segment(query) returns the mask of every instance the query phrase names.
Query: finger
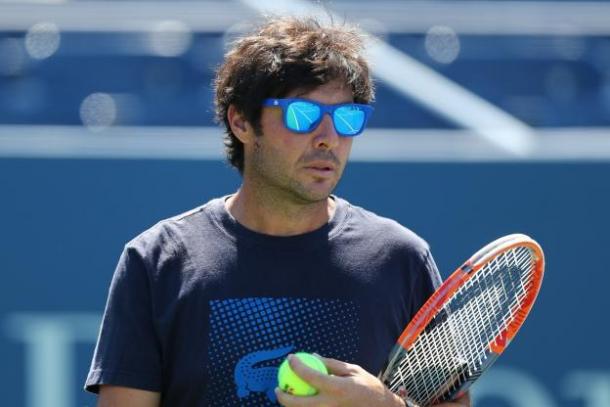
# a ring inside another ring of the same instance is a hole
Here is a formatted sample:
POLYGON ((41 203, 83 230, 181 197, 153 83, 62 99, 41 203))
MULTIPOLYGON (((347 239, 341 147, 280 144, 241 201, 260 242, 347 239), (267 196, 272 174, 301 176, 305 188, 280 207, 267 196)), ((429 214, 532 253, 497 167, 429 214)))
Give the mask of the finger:
POLYGON ((471 393, 467 392, 463 394, 457 399, 454 401, 460 406, 464 406, 468 407, 472 405, 471 404, 470 394, 471 393))
POLYGON ((319 390, 327 390, 334 387, 335 377, 316 371, 305 364, 297 357, 290 355, 288 357, 289 364, 293 371, 302 379, 314 387, 319 390))
POLYGON ((283 391, 278 387, 275 387, 275 393, 278 401, 282 406, 289 407, 307 407, 312 406, 319 405, 319 401, 317 396, 295 396, 290 394, 283 391))
POLYGON ((316 354, 315 355, 321 359, 327 368, 330 374, 338 376, 348 376, 354 372, 353 365, 345 362, 330 358, 326 358, 316 354))
POLYGON ((445 402, 434 406, 432 407, 470 407, 471 403, 469 393, 464 393, 466 394, 463 394, 459 397, 449 402, 445 402))

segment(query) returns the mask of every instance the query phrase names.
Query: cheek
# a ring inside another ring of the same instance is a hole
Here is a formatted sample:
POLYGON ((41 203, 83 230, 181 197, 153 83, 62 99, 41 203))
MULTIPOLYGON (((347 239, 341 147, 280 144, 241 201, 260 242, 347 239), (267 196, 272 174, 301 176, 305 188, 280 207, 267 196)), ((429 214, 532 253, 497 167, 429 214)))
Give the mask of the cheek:
POLYGON ((272 111, 267 114, 262 116, 261 121, 261 126, 263 137, 266 137, 268 144, 280 148, 289 148, 294 140, 291 136, 295 136, 285 128, 282 121, 281 114, 278 110, 277 112, 272 111))
POLYGON ((297 161, 302 154, 307 148, 307 137, 300 137, 300 135, 293 133, 284 128, 283 124, 272 121, 265 123, 261 121, 263 133, 261 137, 260 143, 263 148, 265 154, 270 162, 275 163, 274 165, 285 165, 283 163, 287 163, 297 161))
POLYGON ((342 159, 346 160, 349 155, 350 154, 353 142, 353 138, 349 137, 344 137, 346 138, 341 138, 340 141, 338 149, 338 154, 342 159))
POLYGON ((282 117, 281 110, 277 109, 263 109, 261 116, 261 127, 263 134, 268 134, 270 135, 277 134, 277 132, 284 130, 283 121, 282 117))

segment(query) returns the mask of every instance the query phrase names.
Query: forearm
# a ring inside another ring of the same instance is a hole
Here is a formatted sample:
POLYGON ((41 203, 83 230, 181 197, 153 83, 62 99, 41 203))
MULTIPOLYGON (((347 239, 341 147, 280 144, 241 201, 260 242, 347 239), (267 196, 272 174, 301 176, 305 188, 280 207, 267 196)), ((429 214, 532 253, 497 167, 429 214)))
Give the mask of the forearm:
POLYGON ((97 407, 160 407, 160 393, 153 392, 137 389, 118 386, 102 385, 100 388, 97 407))

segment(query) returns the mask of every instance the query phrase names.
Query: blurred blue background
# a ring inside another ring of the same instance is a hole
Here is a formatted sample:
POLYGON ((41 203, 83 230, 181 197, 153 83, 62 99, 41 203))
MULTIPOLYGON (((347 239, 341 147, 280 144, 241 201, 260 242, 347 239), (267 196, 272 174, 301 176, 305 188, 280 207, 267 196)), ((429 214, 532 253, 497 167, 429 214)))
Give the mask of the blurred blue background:
MULTIPOLYGON (((326 12, 360 25, 380 40, 371 44, 371 59, 378 89, 371 129, 355 141, 352 161, 337 192, 349 200, 409 226, 429 242, 444 278, 483 244, 504 234, 521 231, 540 241, 547 255, 547 271, 539 299, 519 336, 495 366, 473 389, 478 406, 522 407, 527 406, 610 406, 610 353, 607 348, 610 274, 607 258, 610 224, 610 2, 549 1, 343 1, 325 2, 326 12)), ((6 406, 82 407, 95 405, 95 398, 82 390, 114 266, 125 242, 158 221, 235 190, 241 179, 223 160, 221 132, 213 121, 211 80, 229 41, 252 24, 266 7, 296 8, 314 3, 275 0, 271 6, 265 1, 50 1, 0 2, 0 264, 0 393, 6 406)))

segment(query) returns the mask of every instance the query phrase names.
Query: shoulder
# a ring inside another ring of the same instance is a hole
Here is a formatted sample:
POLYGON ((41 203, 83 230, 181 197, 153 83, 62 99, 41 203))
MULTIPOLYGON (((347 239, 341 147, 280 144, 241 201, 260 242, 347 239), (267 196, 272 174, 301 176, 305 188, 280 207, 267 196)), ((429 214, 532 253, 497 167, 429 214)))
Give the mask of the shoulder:
POLYGON ((145 257, 175 256, 184 251, 184 244, 195 239, 201 239, 206 237, 206 231, 213 227, 208 212, 209 207, 214 205, 216 200, 212 200, 207 203, 182 213, 159 221, 155 224, 142 232, 135 237, 126 244, 126 249, 133 249, 145 257))
POLYGON ((395 220, 377 214, 371 211, 355 205, 348 203, 350 229, 357 233, 361 233, 368 240, 377 242, 385 246, 402 249, 421 256, 426 256, 430 249, 428 244, 423 238, 407 227, 402 225, 395 220))
POLYGON ((377 214, 371 211, 355 205, 349 204, 349 214, 345 233, 346 237, 345 242, 347 247, 352 247, 361 252, 363 256, 368 256, 366 260, 367 264, 378 260, 382 265, 393 264, 399 264, 401 270, 410 270, 405 275, 416 281, 427 282, 426 293, 440 284, 440 277, 428 243, 414 231, 394 220, 377 214))

